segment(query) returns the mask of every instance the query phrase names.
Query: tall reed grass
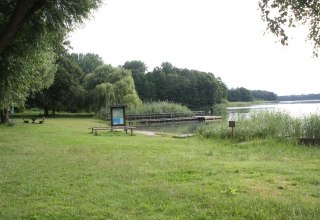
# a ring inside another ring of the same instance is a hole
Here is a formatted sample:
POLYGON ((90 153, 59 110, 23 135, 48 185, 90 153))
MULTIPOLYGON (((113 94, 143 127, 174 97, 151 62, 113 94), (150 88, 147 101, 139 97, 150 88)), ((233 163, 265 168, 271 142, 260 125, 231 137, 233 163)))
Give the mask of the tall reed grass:
POLYGON ((132 109, 128 109, 127 113, 130 114, 145 114, 164 113, 170 113, 174 112, 185 113, 192 113, 190 109, 187 107, 180 104, 170 102, 162 101, 156 101, 158 102, 153 102, 145 103, 141 106, 137 108, 132 109))
MULTIPOLYGON (((288 112, 272 111, 255 111, 257 112, 252 112, 247 115, 238 115, 232 138, 236 141, 244 141, 261 138, 287 138, 295 140, 301 137, 320 137, 320 116, 317 114, 311 114, 298 118, 292 117, 288 112)), ((197 134, 207 138, 219 138, 224 139, 231 138, 232 134, 231 130, 228 126, 228 122, 225 120, 218 123, 212 123, 201 127, 197 130, 197 134)))

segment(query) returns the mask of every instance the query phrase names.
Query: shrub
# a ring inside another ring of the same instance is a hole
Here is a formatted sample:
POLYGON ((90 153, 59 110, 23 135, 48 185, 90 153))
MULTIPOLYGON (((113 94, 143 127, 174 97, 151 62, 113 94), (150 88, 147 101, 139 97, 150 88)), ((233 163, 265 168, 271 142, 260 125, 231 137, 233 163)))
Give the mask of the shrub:
POLYGON ((100 110, 96 113, 96 117, 102 120, 107 120, 109 118, 110 112, 110 108, 100 108, 100 110))

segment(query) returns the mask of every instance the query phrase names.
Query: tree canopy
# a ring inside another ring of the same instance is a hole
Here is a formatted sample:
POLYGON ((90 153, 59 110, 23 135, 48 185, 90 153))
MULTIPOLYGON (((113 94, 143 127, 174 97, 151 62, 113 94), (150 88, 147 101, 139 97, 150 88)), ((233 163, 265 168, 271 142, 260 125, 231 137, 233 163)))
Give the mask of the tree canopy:
POLYGON ((289 43, 288 42, 287 27, 294 27, 300 24, 307 25, 309 30, 307 38, 314 43, 314 54, 317 55, 317 52, 320 45, 320 34, 319 30, 320 26, 320 5, 318 0, 260 0, 259 4, 262 14, 262 19, 267 22, 268 28, 270 31, 280 38, 281 43, 285 45, 289 43))
POLYGON ((30 41, 34 41, 45 32, 58 33, 62 30, 67 32, 71 30, 75 27, 75 24, 82 23, 84 19, 88 18, 91 12, 101 4, 101 0, 82 0, 80 4, 78 1, 63 0, 8 0, 0 2, 0 57, 2 57, 5 51, 15 45, 17 38, 24 34, 24 29, 26 26, 31 30, 33 30, 33 35, 25 35, 24 37, 29 39, 30 41))
POLYGON ((147 71, 147 67, 146 64, 141 61, 135 60, 133 61, 127 61, 123 66, 123 68, 130 70, 132 72, 132 76, 134 80, 135 86, 139 96, 141 96, 143 93, 143 86, 145 82, 145 75, 147 71))
POLYGON ((241 88, 231 89, 228 92, 228 101, 233 102, 241 102, 239 101, 246 102, 253 101, 254 99, 254 97, 251 91, 243 87, 239 87, 241 88))
POLYGON ((144 102, 153 101, 169 101, 185 105, 192 109, 207 108, 227 98, 227 88, 220 78, 216 78, 213 74, 194 70, 184 69, 174 67, 171 63, 167 62, 162 63, 160 67, 156 67, 152 72, 144 73, 145 69, 145 65, 141 62, 133 61, 131 62, 126 62, 123 67, 128 69, 136 73, 135 82, 140 97, 144 102))
POLYGON ((120 67, 115 68, 110 65, 102 65, 97 68, 94 72, 89 74, 85 76, 84 80, 84 84, 85 88, 89 91, 89 95, 93 101, 93 108, 96 112, 103 108, 107 108, 114 104, 127 104, 129 108, 138 106, 142 103, 136 91, 133 79, 130 71, 120 67))
POLYGON ((233 102, 249 102, 255 100, 274 101, 275 101, 279 98, 278 97, 275 93, 267 91, 261 90, 249 90, 243 87, 238 87, 240 88, 232 88, 228 90, 228 101, 233 102))
POLYGON ((7 108, 22 104, 29 92, 34 92, 49 87, 53 80, 54 74, 56 70, 56 53, 64 47, 64 39, 67 33, 84 20, 90 16, 91 12, 101 4, 101 0, 84 0, 80 3, 76 1, 62 0, 7 0, 0 2, 0 93, 0 110, 2 117, 7 108))
POLYGON ((64 111, 75 112, 79 109, 83 109, 85 92, 80 82, 83 77, 84 73, 78 65, 71 57, 69 54, 61 54, 57 60, 57 70, 55 75, 53 84, 48 88, 44 89, 41 91, 31 95, 31 97, 29 97, 28 104, 39 107, 44 109, 44 112, 47 117, 50 108, 53 112, 58 111, 64 111))
POLYGON ((90 53, 82 54, 84 53, 75 54, 77 53, 72 53, 71 56, 78 64, 82 70, 85 74, 91 73, 99 66, 104 64, 102 59, 98 54, 90 53))
POLYGON ((47 39, 43 37, 43 41, 40 41, 36 47, 30 47, 28 51, 23 50, 23 45, 21 45, 21 50, 19 54, 13 53, 8 56, 0 62, 0 104, 1 122, 6 123, 9 119, 7 108, 14 106, 22 106, 24 103, 26 98, 30 93, 38 91, 44 88, 48 88, 53 81, 54 75, 56 71, 55 59, 55 54, 47 39))
POLYGON ((254 99, 259 100, 272 101, 276 101, 278 98, 278 96, 273 92, 261 90, 251 90, 252 94, 254 98, 254 99))

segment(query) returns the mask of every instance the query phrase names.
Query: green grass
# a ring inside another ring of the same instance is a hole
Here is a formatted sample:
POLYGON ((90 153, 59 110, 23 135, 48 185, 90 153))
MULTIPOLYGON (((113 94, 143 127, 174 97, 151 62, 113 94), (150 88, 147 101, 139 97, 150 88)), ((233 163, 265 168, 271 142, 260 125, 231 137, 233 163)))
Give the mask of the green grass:
POLYGON ((168 137, 148 137, 138 134, 131 136, 121 132, 102 132, 97 136, 90 134, 89 127, 99 125, 101 121, 84 117, 80 118, 47 118, 44 124, 23 124, 21 119, 16 119, 16 125, 11 127, 0 126, 0 219, 264 219, 320 219, 320 148, 303 147, 289 143, 270 140, 256 140, 239 143, 232 143, 226 140, 200 138, 176 139, 168 137))

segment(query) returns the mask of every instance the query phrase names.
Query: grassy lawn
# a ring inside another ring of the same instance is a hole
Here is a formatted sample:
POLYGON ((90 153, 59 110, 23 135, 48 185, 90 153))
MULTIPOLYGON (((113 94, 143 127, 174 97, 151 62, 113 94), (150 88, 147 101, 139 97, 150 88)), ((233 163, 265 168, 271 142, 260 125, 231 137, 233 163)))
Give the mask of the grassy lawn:
POLYGON ((196 137, 185 139, 176 139, 168 137, 151 137, 138 134, 131 136, 121 132, 102 132, 97 136, 90 134, 89 127, 101 124, 98 120, 86 118, 62 118, 46 119, 45 124, 24 124, 21 119, 17 119, 17 124, 12 127, 0 126, 0 219, 264 219, 319 219, 320 213, 320 147, 303 147, 271 140, 259 140, 236 144, 228 141, 203 139, 196 137))

